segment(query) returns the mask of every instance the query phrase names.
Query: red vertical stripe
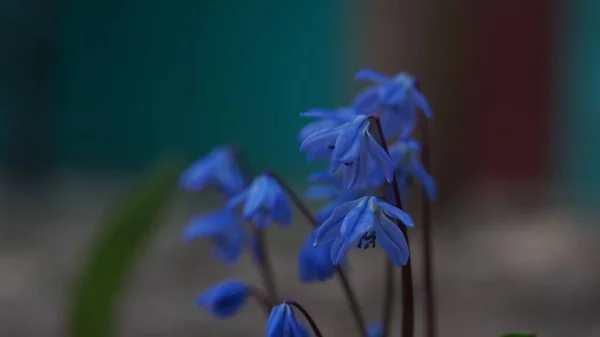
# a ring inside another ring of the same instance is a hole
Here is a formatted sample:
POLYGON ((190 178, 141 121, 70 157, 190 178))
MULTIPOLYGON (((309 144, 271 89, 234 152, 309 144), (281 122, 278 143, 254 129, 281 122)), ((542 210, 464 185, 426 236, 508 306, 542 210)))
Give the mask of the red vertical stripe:
POLYGON ((467 145, 466 171, 470 176, 498 180, 539 181, 544 178, 547 163, 549 119, 548 95, 549 91, 549 64, 550 0, 514 0, 494 1, 466 0, 468 11, 468 55, 464 67, 467 79, 465 91, 467 112, 466 137, 467 145))

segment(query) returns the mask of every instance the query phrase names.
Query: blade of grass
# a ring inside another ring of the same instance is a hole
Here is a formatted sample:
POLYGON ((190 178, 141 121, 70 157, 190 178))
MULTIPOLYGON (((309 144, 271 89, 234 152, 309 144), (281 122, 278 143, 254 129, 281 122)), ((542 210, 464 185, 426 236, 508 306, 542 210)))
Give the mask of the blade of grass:
POLYGON ((169 205, 177 185, 180 168, 171 160, 164 160, 152 175, 135 186, 123 199, 113 205, 93 240, 75 283, 68 313, 69 337, 114 337, 115 310, 122 293, 123 287, 135 266, 136 258, 146 246, 149 240, 159 227, 161 216, 169 205))

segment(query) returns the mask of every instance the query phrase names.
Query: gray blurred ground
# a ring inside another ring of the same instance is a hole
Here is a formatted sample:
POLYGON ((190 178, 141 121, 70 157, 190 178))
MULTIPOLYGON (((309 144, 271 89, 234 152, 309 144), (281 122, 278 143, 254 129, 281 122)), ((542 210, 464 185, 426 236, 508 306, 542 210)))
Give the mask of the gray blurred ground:
MULTIPOLYGON (((532 329, 547 337, 600 337, 600 284, 598 228, 594 223, 558 207, 518 208, 508 202, 478 196, 461 207, 435 212, 435 257, 441 337, 496 336, 507 329, 532 329)), ((127 180, 117 178, 81 177, 47 183, 42 189, 2 184, 0 197, 0 336, 55 337, 64 336, 64 309, 69 288, 77 265, 107 205, 128 185, 127 180)), ((211 261, 207 244, 184 245, 179 238, 185 222, 191 215, 216 206, 218 202, 206 194, 202 197, 180 197, 172 208, 163 231, 146 254, 129 287, 120 314, 120 336, 210 337, 215 336, 264 336, 265 315, 253 301, 235 318, 222 321, 214 319, 192 304, 198 292, 226 277, 242 277, 260 285, 258 275, 247 258, 234 267, 225 267, 211 261)), ((298 299, 312 313, 326 336, 356 336, 345 302, 336 280, 321 284, 299 286, 296 274, 296 253, 307 231, 307 225, 299 220, 291 229, 273 229, 269 234, 273 262, 282 297, 298 299)), ((351 279, 369 321, 376 320, 381 311, 383 256, 380 249, 351 253, 351 279)), ((422 304, 422 292, 419 232, 417 228, 411 232, 416 279, 416 302, 422 304)), ((422 320, 419 314, 416 327, 421 334, 422 320)), ((399 335, 399 322, 395 321, 395 335, 399 335)), ((398 307, 393 316, 400 317, 398 307)))

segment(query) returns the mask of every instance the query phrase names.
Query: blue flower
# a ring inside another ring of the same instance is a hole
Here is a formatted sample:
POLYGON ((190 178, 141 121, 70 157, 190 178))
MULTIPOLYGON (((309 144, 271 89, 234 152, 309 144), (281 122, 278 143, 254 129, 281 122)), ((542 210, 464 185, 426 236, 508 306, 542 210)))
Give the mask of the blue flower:
POLYGON ((348 189, 353 189, 369 179, 370 169, 371 165, 376 165, 383 174, 386 179, 391 182, 393 171, 390 157, 370 134, 368 117, 364 115, 358 115, 350 122, 345 123, 335 128, 322 130, 311 135, 302 142, 300 150, 310 153, 320 153, 327 149, 331 150, 330 169, 330 173, 337 173, 341 172, 343 178, 342 182, 344 187, 348 189))
POLYGON ((392 138, 396 136, 403 138, 408 137, 414 129, 417 119, 416 109, 422 110, 427 118, 432 118, 432 111, 425 97, 417 88, 415 78, 407 73, 399 73, 392 77, 388 77, 372 70, 366 69, 358 72, 355 77, 359 80, 367 80, 377 84, 370 87, 365 90, 356 97, 353 102, 353 106, 357 113, 368 114, 378 111, 380 113, 382 126, 386 138, 392 138))
POLYGON ((210 314, 218 318, 227 318, 239 311, 246 302, 249 295, 249 288, 246 283, 238 280, 228 280, 222 282, 211 288, 206 290, 196 298, 196 304, 206 308, 210 314))
POLYGON ((327 204, 320 209, 315 215, 316 220, 321 223, 328 218, 336 207, 345 202, 357 199, 361 196, 368 194, 368 188, 358 188, 350 190, 344 188, 340 178, 328 172, 319 172, 309 175, 308 181, 321 184, 310 186, 305 193, 305 197, 310 200, 330 200, 327 204))
POLYGON ((233 150, 227 147, 219 146, 214 149, 210 154, 194 162, 190 166, 180 177, 180 185, 186 189, 193 190, 200 190, 210 184, 215 184, 220 188, 228 195, 232 195, 239 192, 244 188, 245 184, 244 180, 234 156, 233 150))
POLYGON ((428 198, 433 201, 437 199, 437 194, 435 181, 425 169, 420 159, 421 145, 415 140, 409 139, 396 142, 389 147, 389 151, 392 162, 396 170, 398 183, 401 193, 406 194, 411 182, 413 178, 422 186, 428 198))
POLYGON ((275 306, 272 310, 268 319, 266 337, 307 337, 309 336, 307 332, 296 319, 293 309, 289 304, 283 304, 275 306))
POLYGON ((231 198, 226 205, 228 209, 244 203, 243 216, 247 221, 251 221, 260 229, 264 229, 270 222, 274 221, 284 225, 290 224, 292 220, 292 212, 289 200, 285 192, 274 178, 268 174, 264 174, 255 178, 246 190, 231 198))
POLYGON ((217 258, 227 262, 235 262, 241 254, 246 238, 246 234, 238 219, 237 213, 233 210, 225 208, 221 210, 194 217, 188 224, 184 230, 183 236, 185 241, 191 241, 197 239, 210 239, 213 243, 213 253, 217 258))
POLYGON ((367 328, 367 336, 370 337, 382 337, 383 335, 383 328, 381 324, 377 323, 371 323, 367 328))
MULTIPOLYGON (((352 120, 356 115, 353 109, 347 108, 343 108, 335 110, 314 109, 301 114, 302 117, 311 117, 316 118, 319 120, 307 124, 300 132, 298 137, 301 142, 312 135, 317 134, 320 132, 330 130, 352 120)), ((332 152, 331 149, 326 146, 322 146, 316 150, 307 153, 307 161, 313 161, 321 159, 328 158, 332 152)))
POLYGON ((395 266, 405 265, 409 258, 409 249, 405 238, 402 232, 390 217, 398 220, 408 227, 414 226, 412 220, 408 214, 397 208, 372 196, 366 196, 359 199, 345 203, 337 207, 332 214, 317 230, 314 245, 322 245, 334 241, 331 253, 332 263, 336 265, 344 258, 350 248, 367 233, 374 231, 376 242, 379 243, 395 266))
POLYGON ((298 271, 301 281, 306 282, 324 281, 330 278, 334 275, 336 268, 331 262, 330 255, 332 243, 315 247, 313 244, 315 237, 315 231, 311 231, 307 239, 299 252, 298 261, 298 271))

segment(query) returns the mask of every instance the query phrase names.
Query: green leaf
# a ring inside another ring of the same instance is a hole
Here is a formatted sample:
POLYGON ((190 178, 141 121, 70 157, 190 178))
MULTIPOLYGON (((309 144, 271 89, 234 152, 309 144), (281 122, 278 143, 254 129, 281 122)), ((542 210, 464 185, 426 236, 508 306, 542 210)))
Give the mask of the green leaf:
POLYGON ((501 337, 536 337, 535 333, 534 332, 526 331, 516 331, 514 332, 506 333, 500 336, 501 337))
POLYGON ((170 160, 165 160, 153 175, 135 187, 119 202, 115 204, 102 224, 90 247, 75 284, 69 309, 69 337, 109 337, 114 336, 115 310, 124 286, 133 269, 136 258, 143 250, 159 226, 161 216, 169 205, 176 188, 180 167, 170 160))

